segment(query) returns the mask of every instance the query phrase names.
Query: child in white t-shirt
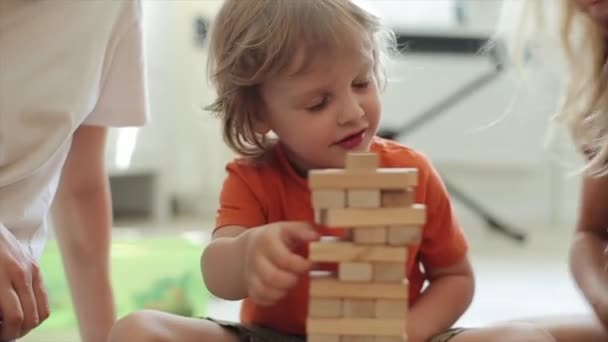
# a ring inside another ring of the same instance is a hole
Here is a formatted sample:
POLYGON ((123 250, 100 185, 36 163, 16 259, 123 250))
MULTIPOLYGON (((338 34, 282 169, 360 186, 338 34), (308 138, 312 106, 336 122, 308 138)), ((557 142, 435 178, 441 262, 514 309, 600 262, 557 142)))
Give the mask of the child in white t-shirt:
POLYGON ((108 268, 111 213, 107 177, 104 165, 104 147, 108 126, 132 126, 144 124, 147 117, 142 46, 140 1, 41 1, 1 0, 0 5, 0 320, 0 340, 11 340, 25 335, 49 315, 48 302, 37 266, 47 235, 47 217, 53 204, 54 223, 76 309, 83 342, 104 341, 114 320, 114 309, 108 268))

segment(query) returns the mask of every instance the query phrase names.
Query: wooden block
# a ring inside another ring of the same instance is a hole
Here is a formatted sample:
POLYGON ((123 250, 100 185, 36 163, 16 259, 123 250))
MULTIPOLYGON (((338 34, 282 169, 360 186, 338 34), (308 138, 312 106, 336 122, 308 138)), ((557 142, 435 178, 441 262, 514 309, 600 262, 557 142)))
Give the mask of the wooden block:
POLYGON ((321 298, 341 298, 346 299, 351 298, 358 299, 407 299, 408 295, 408 289, 407 282, 399 283, 345 283, 332 278, 319 277, 310 279, 310 297, 321 298))
POLYGON ((405 263, 397 263, 379 262, 372 264, 373 272, 373 281, 378 282, 402 282, 406 277, 405 267, 405 263))
POLYGON ((308 316, 315 318, 335 318, 343 316, 343 301, 339 299, 317 298, 311 298, 309 305, 309 311, 308 316))
POLYGON ((308 185, 312 190, 322 189, 403 189, 404 190, 417 185, 418 179, 418 174, 417 169, 411 168, 384 168, 369 171, 363 170, 354 170, 334 169, 312 170, 309 173, 308 185))
POLYGON ((424 205, 420 204, 416 204, 412 206, 403 208, 361 208, 327 209, 327 213, 326 222, 329 227, 354 227, 377 226, 415 226, 424 225, 426 218, 426 209, 424 205))
POLYGON ((407 315, 408 305, 407 301, 403 300, 395 300, 379 299, 375 301, 375 309, 374 316, 377 318, 400 318, 405 320, 407 315))
POLYGON ((381 190, 346 190, 346 207, 353 208, 379 208, 381 205, 381 190))
POLYGON ((363 228, 358 228, 354 229, 353 236, 353 240, 356 244, 367 245, 385 245, 387 242, 388 232, 387 228, 381 227, 374 227, 376 228, 368 227, 363 228))
POLYGON ((318 224, 323 225, 327 225, 327 209, 314 209, 315 218, 315 223, 318 224))
MULTIPOLYGON (((408 249, 404 247, 374 246, 369 246, 356 244, 349 242, 343 242, 334 240, 330 242, 314 242, 310 244, 309 251, 309 259, 314 262, 341 262, 345 261, 374 262, 400 262, 405 263, 407 260, 408 249)), ((354 230, 357 231, 369 232, 370 229, 363 228, 354 230)))
POLYGON ((306 340, 309 342, 341 342, 341 337, 338 335, 324 335, 312 334, 308 334, 306 340))
POLYGON ((411 189, 406 190, 381 190, 381 207, 406 207, 410 206, 414 204, 414 198, 415 192, 411 189))
POLYGON ((314 270, 314 269, 309 272, 309 277, 311 280, 316 279, 314 280, 323 279, 330 279, 334 280, 337 279, 337 272, 322 270, 314 270))
POLYGON ((418 226, 394 226, 388 228, 387 239, 389 245, 396 246, 404 246, 414 244, 419 244, 422 239, 422 227, 418 226))
POLYGON ((372 280, 372 263, 354 262, 343 262, 338 265, 338 277, 341 281, 346 282, 368 282, 372 280))
POLYGON ((375 342, 375 337, 373 336, 353 336, 343 335, 341 338, 340 342, 375 342))
POLYGON ((355 170, 374 170, 378 168, 379 164, 379 159, 377 153, 348 153, 346 157, 345 166, 346 169, 355 170))
POLYGON ((310 334, 324 334, 333 335, 337 334, 344 335, 360 335, 367 336, 371 335, 378 336, 402 336, 405 331, 405 322, 400 319, 384 319, 354 318, 332 319, 317 319, 309 318, 307 321, 307 332, 310 334))
POLYGON ((343 318, 371 318, 375 317, 376 305, 375 300, 371 299, 343 299, 343 318))
POLYGON ((316 190, 312 192, 312 204, 313 208, 317 209, 336 208, 346 208, 346 192, 343 190, 316 190))

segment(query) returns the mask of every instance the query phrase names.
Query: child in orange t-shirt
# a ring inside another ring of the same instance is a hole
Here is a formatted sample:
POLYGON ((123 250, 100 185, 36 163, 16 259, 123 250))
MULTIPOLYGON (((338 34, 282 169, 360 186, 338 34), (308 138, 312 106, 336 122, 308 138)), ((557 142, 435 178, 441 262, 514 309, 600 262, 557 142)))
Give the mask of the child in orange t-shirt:
MULTIPOLYGON (((313 227, 308 223, 314 222, 310 191, 306 179, 289 157, 288 147, 279 141, 269 152, 262 164, 254 164, 248 159, 238 159, 228 165, 228 176, 224 184, 214 237, 224 236, 223 229, 241 234, 252 234, 260 237, 232 237, 233 232, 225 233, 233 239, 250 239, 252 251, 242 256, 250 259, 244 275, 246 295, 241 312, 241 321, 250 325, 268 327, 280 332, 299 335, 304 333, 308 301, 308 268, 306 243, 315 239, 319 235, 341 235, 341 231, 317 226, 313 227), (283 245, 280 250, 274 245, 283 245)), ((364 115, 356 115, 354 125, 369 126, 355 138, 347 131, 333 140, 357 139, 364 145, 363 149, 377 153, 382 167, 414 167, 419 169, 419 186, 416 192, 416 202, 427 204, 428 221, 425 226, 421 244, 410 247, 408 261, 405 267, 409 282, 409 299, 412 306, 407 323, 413 330, 409 333, 411 341, 423 341, 449 327, 463 312, 471 300, 473 289, 473 279, 467 259, 467 243, 452 210, 446 191, 437 174, 425 157, 411 149, 390 141, 371 136, 375 122, 364 115), (431 287, 422 292, 423 285, 426 280, 432 280, 431 287), (422 335, 420 339, 413 338, 422 335)), ((216 250, 208 249, 203 259, 203 270, 210 290, 225 298, 233 298, 229 288, 224 284, 226 273, 217 266, 209 266, 220 258, 222 246, 216 250)))
POLYGON ((323 234, 333 233, 314 226, 313 213, 306 175, 312 169, 344 167, 346 153, 353 151, 372 151, 378 153, 381 167, 417 167, 420 175, 415 200, 426 205, 428 215, 421 243, 410 248, 406 269, 410 284, 410 304, 407 334, 410 342, 446 341, 460 330, 449 330, 470 305, 474 290, 474 280, 467 254, 467 243, 452 209, 447 192, 437 173, 423 155, 407 147, 375 137, 381 113, 379 90, 382 83, 382 56, 394 38, 375 17, 348 0, 295 1, 291 0, 226 0, 215 20, 210 43, 210 72, 219 96, 210 108, 222 119, 225 141, 243 157, 229 164, 212 241, 205 250, 200 262, 206 285, 215 296, 229 300, 243 300, 240 324, 182 318, 156 313, 139 313, 131 317, 131 322, 142 321, 135 329, 123 329, 123 340, 114 335, 114 340, 145 341, 159 340, 200 341, 304 341, 308 299, 308 273, 312 266, 307 257, 307 245, 323 234))

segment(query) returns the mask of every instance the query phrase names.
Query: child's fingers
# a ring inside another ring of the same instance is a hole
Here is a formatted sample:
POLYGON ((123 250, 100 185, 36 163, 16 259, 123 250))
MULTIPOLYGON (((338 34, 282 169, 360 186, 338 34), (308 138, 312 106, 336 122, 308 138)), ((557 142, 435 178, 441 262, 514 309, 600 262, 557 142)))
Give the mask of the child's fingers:
POLYGON ((50 314, 50 309, 48 301, 48 295, 46 290, 44 284, 40 270, 38 265, 35 265, 33 269, 33 288, 36 298, 39 317, 39 321, 42 322, 48 318, 50 314))
POLYGON ((298 278, 296 274, 288 272, 277 267, 269 260, 265 258, 260 258, 256 267, 258 276, 264 284, 281 289, 287 289, 291 288, 297 284, 298 278))
POLYGON ((281 231, 285 240, 288 245, 302 243, 308 243, 319 240, 320 236, 309 223, 303 222, 285 222, 280 226, 282 227, 281 231))
POLYGON ((271 264, 270 261, 267 261, 270 267, 266 272, 259 274, 263 282, 274 287, 282 289, 289 289, 295 286, 298 281, 298 275, 281 269, 271 264))
POLYGON ((280 289, 269 286, 265 283, 258 277, 254 276, 250 281, 249 292, 249 296, 256 304, 266 306, 272 305, 285 296, 286 292, 285 290, 280 289))
MULTIPOLYGON (((12 287, 7 286, 2 288, 3 290, 0 299, 1 306, 0 327, 0 341, 8 340, 9 341, 21 337, 22 325, 24 314, 20 301, 20 299, 17 293, 12 287)), ((10 285, 10 282, 5 282, 5 285, 10 285)))
POLYGON ((290 254, 289 256, 281 260, 277 263, 277 267, 292 273, 299 275, 310 271, 313 263, 309 260, 297 254, 290 254))
POLYGON ((311 265, 310 261, 290 250, 285 240, 280 237, 281 233, 280 230, 277 234, 273 234, 267 238, 263 245, 259 246, 263 249, 263 254, 268 258, 273 265, 285 271, 298 274, 308 271, 311 265))
POLYGON ((281 241, 277 241, 269 249, 268 253, 268 257, 272 264, 281 269, 288 272, 293 273, 299 274, 309 271, 311 266, 311 262, 307 259, 293 252, 281 241))

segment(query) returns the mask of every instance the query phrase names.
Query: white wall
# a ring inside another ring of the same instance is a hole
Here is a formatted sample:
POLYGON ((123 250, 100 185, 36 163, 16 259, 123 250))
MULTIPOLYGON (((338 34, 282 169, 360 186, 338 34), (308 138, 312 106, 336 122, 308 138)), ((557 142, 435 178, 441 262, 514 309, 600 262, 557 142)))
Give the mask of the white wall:
MULTIPOLYGON (((206 51, 195 43, 195 19, 200 15, 206 16, 218 6, 219 1, 182 1, 143 1, 144 13, 145 46, 147 62, 151 115, 152 119, 149 125, 140 131, 136 150, 134 154, 130 172, 138 170, 153 170, 161 176, 161 195, 167 202, 170 196, 176 195, 180 202, 190 207, 185 209, 207 214, 213 213, 217 202, 217 195, 224 175, 223 168, 226 162, 232 155, 224 146, 221 138, 219 121, 201 108, 212 101, 212 93, 206 82, 205 69, 206 51)), ((113 132, 111 142, 116 142, 116 132, 113 132)))
POLYGON ((223 143, 221 136, 220 121, 201 108, 212 102, 213 94, 207 83, 205 71, 206 51, 195 43, 195 17, 200 16, 209 17, 209 12, 214 12, 218 5, 219 1, 146 1, 148 56, 150 60, 150 78, 153 114, 157 119, 166 122, 163 126, 171 132, 174 148, 170 153, 174 161, 169 172, 173 189, 179 198, 190 204, 193 210, 202 213, 213 213, 217 202, 217 197, 224 175, 224 165, 233 156, 223 143))

